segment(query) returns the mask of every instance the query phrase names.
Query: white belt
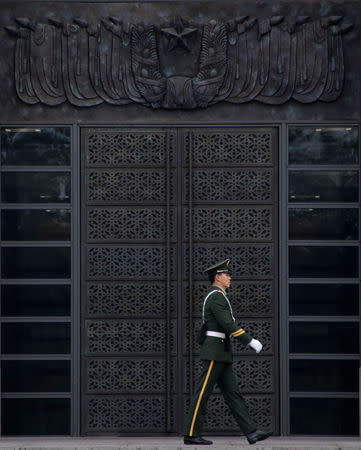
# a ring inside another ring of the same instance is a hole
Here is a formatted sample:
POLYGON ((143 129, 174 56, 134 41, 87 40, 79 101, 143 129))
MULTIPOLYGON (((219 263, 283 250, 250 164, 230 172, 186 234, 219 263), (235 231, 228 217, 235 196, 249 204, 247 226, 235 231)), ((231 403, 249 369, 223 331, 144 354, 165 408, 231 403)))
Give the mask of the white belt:
POLYGON ((208 336, 215 337, 223 339, 227 338, 225 337, 227 336, 223 333, 214 331, 207 331, 206 334, 208 336))

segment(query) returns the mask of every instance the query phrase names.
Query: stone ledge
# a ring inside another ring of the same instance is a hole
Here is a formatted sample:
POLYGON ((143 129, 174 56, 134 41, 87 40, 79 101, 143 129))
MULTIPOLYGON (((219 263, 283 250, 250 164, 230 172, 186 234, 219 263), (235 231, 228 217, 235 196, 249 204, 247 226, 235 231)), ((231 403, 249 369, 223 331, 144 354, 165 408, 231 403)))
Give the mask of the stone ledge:
POLYGON ((179 437, 103 437, 82 437, 76 438, 38 437, 25 437, 17 438, 5 437, 0 440, 0 450, 178 450, 182 449, 195 450, 236 450, 284 450, 361 450, 361 439, 356 437, 344 438, 319 437, 313 438, 304 437, 300 438, 288 437, 272 437, 263 442, 252 446, 248 445, 244 437, 208 437, 213 440, 213 446, 193 446, 183 445, 183 439, 179 437))

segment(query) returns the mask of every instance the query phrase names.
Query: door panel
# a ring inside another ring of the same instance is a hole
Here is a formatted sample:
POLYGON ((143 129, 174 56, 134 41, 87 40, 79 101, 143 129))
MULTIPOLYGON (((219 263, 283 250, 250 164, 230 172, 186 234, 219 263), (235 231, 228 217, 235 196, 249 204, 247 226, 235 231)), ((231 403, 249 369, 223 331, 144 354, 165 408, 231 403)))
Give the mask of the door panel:
MULTIPOLYGON (((235 315, 239 323, 265 345, 261 355, 234 343, 234 369, 252 415, 261 427, 278 429, 278 349, 276 316, 278 312, 277 271, 278 264, 277 243, 277 130, 273 128, 117 128, 87 128, 82 130, 82 206, 83 296, 82 301, 83 435, 114 434, 160 434, 168 432, 181 433, 186 408, 199 372, 199 347, 194 336, 201 319, 201 306, 207 283, 202 270, 209 264, 228 257, 232 260, 232 284, 230 295, 235 315)), ((239 431, 217 389, 210 399, 206 430, 219 434, 239 431)))

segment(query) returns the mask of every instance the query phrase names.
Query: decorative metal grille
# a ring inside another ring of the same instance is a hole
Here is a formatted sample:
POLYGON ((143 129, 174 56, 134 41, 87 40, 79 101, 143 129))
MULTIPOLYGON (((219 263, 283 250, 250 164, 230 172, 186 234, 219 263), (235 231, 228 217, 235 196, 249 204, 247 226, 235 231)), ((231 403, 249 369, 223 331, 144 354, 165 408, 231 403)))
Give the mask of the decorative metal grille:
MULTIPOLYGON (((91 279, 110 279, 127 278, 131 279, 148 278, 158 279, 164 277, 166 273, 166 248, 163 246, 131 246, 114 246, 110 247, 96 246, 88 248, 87 256, 88 266, 88 277, 91 279)), ((174 274, 174 263, 170 265, 174 274)))
MULTIPOLYGON (((223 129, 215 132, 211 131, 192 131, 192 138, 193 160, 195 165, 211 166, 214 165, 230 166, 239 165, 271 165, 273 161, 274 133, 254 130, 245 132, 227 132, 223 129)), ((189 135, 187 135, 186 140, 187 150, 189 147, 189 135)), ((188 162, 188 158, 189 152, 185 152, 185 160, 188 162)))
MULTIPOLYGON (((166 239, 167 225, 167 210, 163 207, 151 207, 134 209, 134 207, 119 207, 117 208, 89 208, 87 212, 87 219, 88 241, 115 241, 130 242, 135 240, 150 241, 163 241, 166 239)), ((171 239, 175 240, 175 212, 173 208, 171 220, 171 239)))
MULTIPOLYGON (((166 175, 162 169, 144 169, 140 170, 136 169, 123 170, 119 169, 89 169, 87 176, 87 201, 99 204, 115 204, 123 202, 138 204, 156 203, 157 204, 165 203, 166 199, 166 175)), ((176 178, 172 175, 172 179, 176 178)))
MULTIPOLYGON (((189 404, 190 392, 199 373, 198 345, 194 336, 200 323, 202 301, 208 285, 202 270, 211 263, 229 257, 232 261, 232 286, 229 294, 237 321, 265 345, 261 356, 238 343, 233 344, 235 374, 252 415, 260 427, 277 429, 277 400, 275 315, 277 311, 277 244, 276 240, 277 196, 274 168, 277 163, 277 132, 271 128, 229 128, 157 129, 87 128, 82 133, 83 169, 83 253, 85 262, 83 272, 83 434, 111 434, 183 432, 184 406, 189 404)), ((210 399, 206 429, 210 432, 240 432, 217 389, 210 399)))
MULTIPOLYGON (((135 359, 129 358, 103 359, 88 359, 85 374, 87 378, 86 387, 88 393, 107 393, 116 394, 133 393, 137 394, 142 393, 162 393, 166 384, 167 370, 167 363, 165 359, 135 359)), ((174 381, 174 375, 175 365, 173 360, 172 364, 171 381, 174 381)), ((173 384, 173 391, 176 389, 173 384)))
MULTIPOLYGON (((204 242, 209 240, 224 242, 233 241, 237 242, 248 241, 268 241, 272 240, 273 234, 273 219, 271 207, 245 207, 241 208, 237 207, 195 207, 192 212, 193 230, 193 238, 195 242, 200 241, 204 242)), ((185 238, 189 238, 188 230, 189 228, 189 213, 187 208, 184 215, 184 219, 185 238)))
POLYGON ((168 131, 164 132, 159 131, 153 132, 149 130, 139 131, 125 131, 106 129, 104 130, 90 131, 87 135, 85 143, 86 151, 86 164, 89 166, 103 166, 112 167, 122 165, 142 165, 163 166, 166 159, 167 152, 169 152, 172 160, 174 159, 174 133, 168 131))
MULTIPOLYGON (((85 406, 87 413, 85 427, 85 432, 91 434, 102 433, 106 432, 117 435, 120 433, 144 433, 146 430, 160 433, 164 432, 167 420, 167 402, 165 396, 135 396, 131 397, 127 396, 118 397, 99 396, 89 396, 86 400, 85 406)), ((171 419, 171 427, 175 421, 171 419)))
POLYGON ((170 340, 171 348, 174 352, 175 341, 174 334, 174 324, 172 327, 170 336, 167 332, 165 320, 156 319, 138 320, 108 320, 86 321, 85 352, 89 354, 118 354, 118 355, 135 353, 142 354, 162 354, 165 352, 167 340, 170 340))
MULTIPOLYGON (((224 203, 233 202, 249 202, 256 203, 271 202, 273 193, 273 174, 272 169, 229 169, 211 169, 207 168, 201 169, 197 168, 192 172, 193 194, 193 200, 196 202, 220 202, 224 203)), ((189 185, 189 173, 186 176, 186 185, 189 185)))
MULTIPOLYGON (((165 317, 167 308, 167 296, 166 285, 163 283, 139 282, 130 284, 126 283, 103 282, 101 283, 88 283, 86 291, 85 304, 88 316, 107 316, 112 317, 116 316, 131 317, 135 318, 140 317, 152 317, 154 318, 165 317)), ((172 283, 170 299, 172 316, 175 314, 175 302, 176 294, 175 285, 172 283)))

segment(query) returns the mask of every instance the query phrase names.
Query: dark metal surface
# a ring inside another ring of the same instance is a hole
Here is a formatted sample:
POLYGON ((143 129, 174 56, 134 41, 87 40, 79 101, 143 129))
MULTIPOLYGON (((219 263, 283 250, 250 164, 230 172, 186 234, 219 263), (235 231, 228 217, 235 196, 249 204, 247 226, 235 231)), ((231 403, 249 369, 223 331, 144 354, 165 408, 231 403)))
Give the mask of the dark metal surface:
POLYGON ((60 16, 39 22, 31 16, 15 18, 17 26, 6 26, 9 35, 17 38, 15 54, 15 82, 17 94, 21 101, 30 104, 41 103, 55 107, 68 100, 73 106, 90 107, 104 102, 119 106, 134 102, 147 105, 155 109, 186 109, 205 108, 221 101, 239 104, 254 100, 271 105, 285 104, 292 98, 302 103, 312 103, 318 100, 329 102, 335 101, 342 93, 344 78, 344 62, 342 36, 354 27, 350 17, 344 21, 342 15, 329 15, 318 18, 302 15, 287 17, 280 15, 259 18, 245 15, 234 19, 231 14, 229 21, 221 21, 216 17, 204 23, 195 22, 188 17, 181 17, 161 23, 126 23, 114 16, 98 21, 76 18, 71 21, 60 16))
POLYGON ((0 37, 3 44, 0 55, 2 65, 0 102, 3 106, 0 116, 4 120, 70 121, 140 123, 168 123, 186 121, 231 123, 235 121, 299 119, 338 120, 341 109, 344 118, 357 120, 360 116, 360 93, 361 77, 358 62, 360 58, 360 5, 358 1, 338 2, 253 2, 225 0, 220 9, 217 1, 203 2, 88 2, 85 15, 83 4, 72 2, 1 2, 0 37))
MULTIPOLYGON (((264 343, 264 355, 258 356, 248 349, 235 345, 235 371, 252 414, 260 425, 278 430, 277 313, 277 185, 275 181, 278 149, 276 128, 142 128, 87 128, 82 130, 84 204, 83 209, 85 266, 83 276, 83 400, 83 434, 156 434, 168 432, 182 433, 182 425, 193 385, 199 373, 199 347, 194 337, 201 319, 201 303, 208 284, 203 272, 204 267, 212 261, 230 256, 234 273, 231 298, 239 323, 264 343), (177 228, 183 230, 179 238, 177 228)), ((217 392, 212 396, 206 430, 211 433, 239 432, 222 399, 217 392)))

